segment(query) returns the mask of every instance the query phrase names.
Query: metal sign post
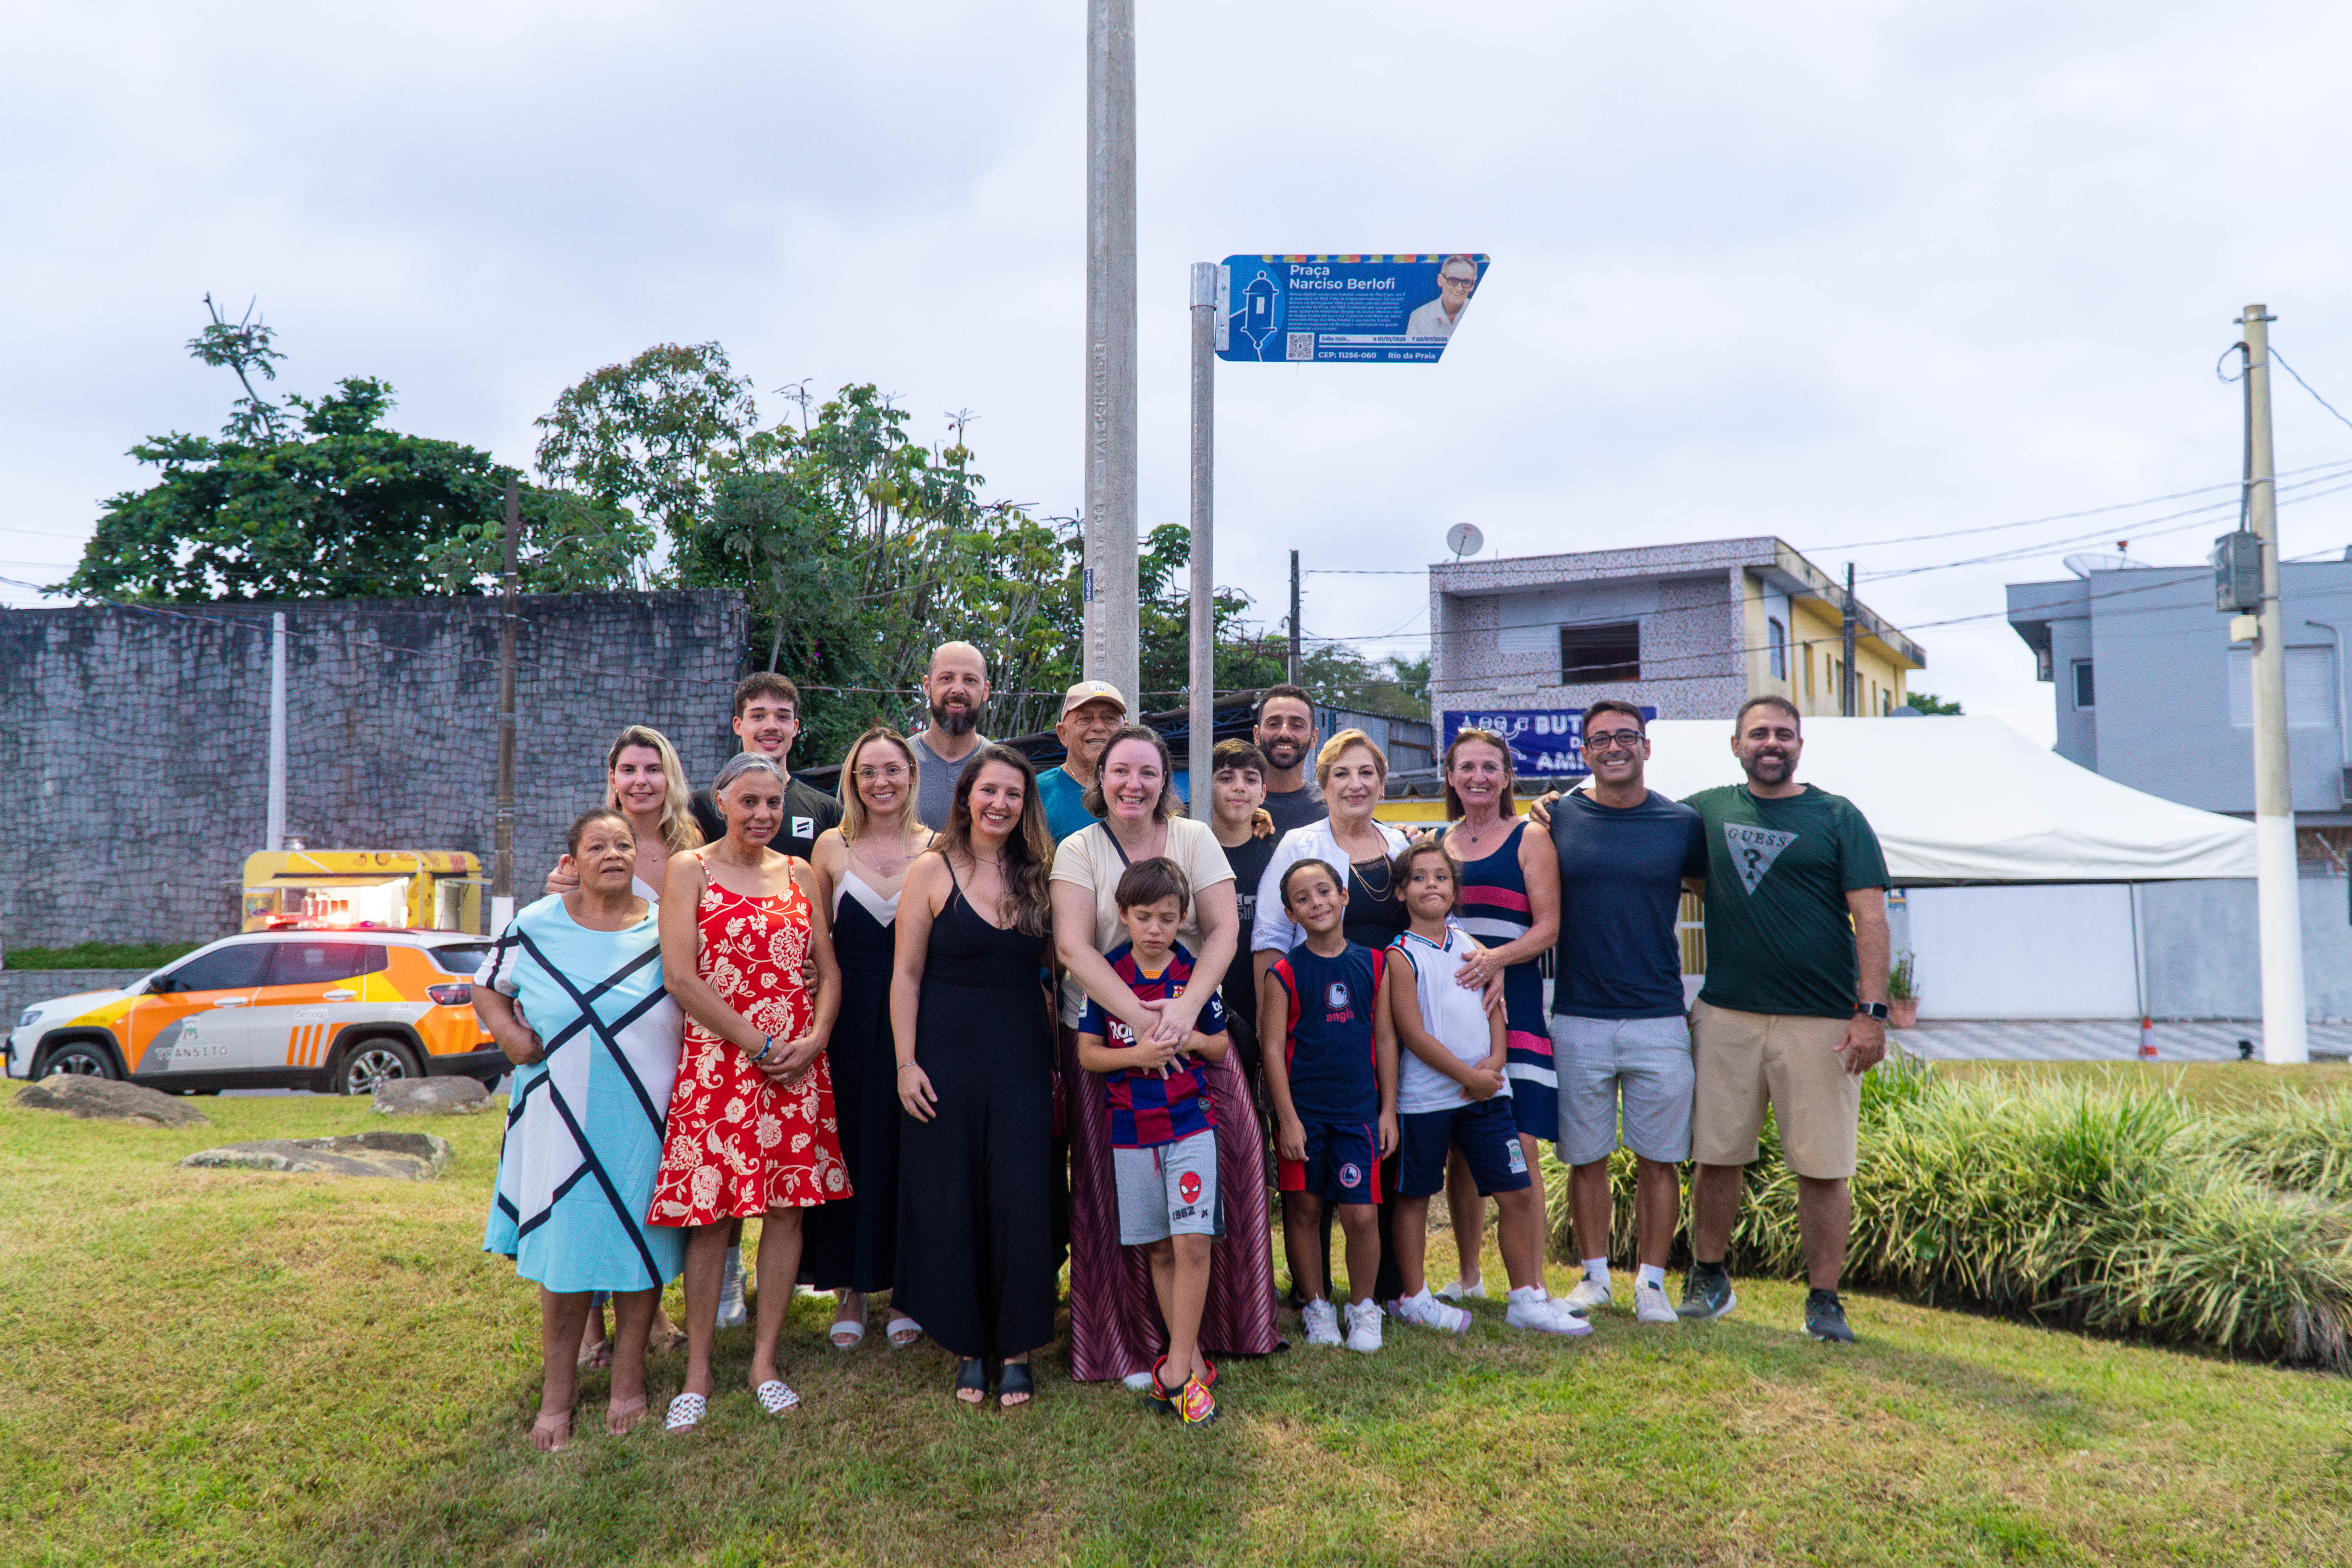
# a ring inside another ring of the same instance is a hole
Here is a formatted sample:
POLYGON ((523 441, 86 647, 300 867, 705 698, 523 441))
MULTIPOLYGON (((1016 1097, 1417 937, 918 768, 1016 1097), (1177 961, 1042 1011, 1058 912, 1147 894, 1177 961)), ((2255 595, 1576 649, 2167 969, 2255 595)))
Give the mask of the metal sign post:
POLYGON ((1213 746, 1214 650, 1213 644, 1213 399, 1218 268, 1202 262, 1191 268, 1192 423, 1190 489, 1191 569, 1188 781, 1193 816, 1204 821, 1213 746))

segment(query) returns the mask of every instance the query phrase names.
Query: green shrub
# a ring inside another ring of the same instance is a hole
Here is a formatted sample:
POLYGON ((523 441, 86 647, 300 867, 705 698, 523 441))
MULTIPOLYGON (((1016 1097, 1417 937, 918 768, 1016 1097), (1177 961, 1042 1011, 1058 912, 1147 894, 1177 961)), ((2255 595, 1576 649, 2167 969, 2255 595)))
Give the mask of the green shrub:
MULTIPOLYGON (((1970 1304, 2070 1328, 2210 1345, 2232 1352, 2352 1372, 2352 1096, 2290 1096, 2250 1112, 2215 1116, 2163 1087, 2003 1077, 1939 1077, 1916 1062, 1897 1062, 1865 1079, 1847 1279, 1933 1302, 1970 1304)), ((1801 1278, 1796 1180, 1780 1162, 1776 1131, 1769 1120, 1733 1239, 1733 1266, 1744 1271, 1801 1278)), ((1612 1161, 1616 1209, 1612 1257, 1631 1254, 1633 1162, 1622 1151, 1612 1161)), ((1547 1162, 1556 1256, 1568 1257, 1565 1173, 1547 1162)))
POLYGON ((64 948, 10 947, 0 957, 8 971, 88 969, 153 969, 194 951, 199 943, 179 942, 117 943, 89 942, 64 948))

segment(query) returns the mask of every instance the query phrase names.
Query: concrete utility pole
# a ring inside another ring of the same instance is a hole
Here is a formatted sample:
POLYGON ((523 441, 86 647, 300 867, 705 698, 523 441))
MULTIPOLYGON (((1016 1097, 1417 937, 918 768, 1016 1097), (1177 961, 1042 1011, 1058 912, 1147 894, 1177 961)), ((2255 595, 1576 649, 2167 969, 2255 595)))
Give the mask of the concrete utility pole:
POLYGON ((1859 715, 1859 706, 1855 693, 1857 627, 1855 595, 1855 568, 1850 562, 1847 568, 1843 620, 1843 670, 1841 679, 1842 715, 1851 717, 1859 715))
POLYGON ((2284 637, 2275 504, 2272 419, 2266 328, 2272 318, 2260 303, 2247 305, 2239 321, 2244 331, 2249 468, 2247 488, 2249 526, 2262 542, 2262 599, 2252 670, 2261 978, 2263 1017, 2263 1060, 2273 1063, 2302 1063, 2309 1060, 2300 933, 2299 891, 2284 684, 2284 637))
POLYGON ((519 521, 519 479, 510 476, 506 492, 503 547, 502 606, 499 626, 499 659, 500 681, 494 874, 492 887, 492 935, 503 931, 514 914, 513 879, 516 650, 516 609, 519 521))
POLYGON ((1287 657, 1286 680, 1292 685, 1299 684, 1302 671, 1300 619, 1301 614, 1301 579, 1299 552, 1294 549, 1290 553, 1290 603, 1287 657))
POLYGON ((1139 689, 1137 550, 1137 274, 1133 0, 1088 0, 1088 261, 1084 675, 1117 686, 1138 715, 1144 707, 1139 689))
POLYGON ((1191 268, 1192 422, 1190 543, 1191 560, 1189 790, 1195 817, 1203 820, 1214 744, 1213 511, 1213 449, 1216 264, 1202 263, 1191 268))
POLYGON ((266 849, 274 852, 283 850, 286 830, 287 735, 286 714, 287 692, 287 634, 285 612, 280 611, 271 614, 271 674, 268 769, 266 849))

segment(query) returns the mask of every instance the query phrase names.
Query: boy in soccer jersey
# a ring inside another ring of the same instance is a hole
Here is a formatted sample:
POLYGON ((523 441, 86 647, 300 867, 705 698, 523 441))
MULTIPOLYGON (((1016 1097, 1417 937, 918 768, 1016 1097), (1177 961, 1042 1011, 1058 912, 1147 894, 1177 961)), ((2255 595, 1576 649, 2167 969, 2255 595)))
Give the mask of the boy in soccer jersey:
MULTIPOLYGON (((1077 1028, 1076 1055, 1083 1068, 1104 1076, 1121 1244, 1146 1248, 1153 1285, 1169 1338, 1169 1352, 1152 1369, 1151 1403, 1192 1426, 1215 1419, 1214 1370, 1198 1349, 1219 1214, 1214 1110, 1207 1084, 1191 1058, 1223 1061, 1230 1047, 1223 1006, 1213 993, 1181 1046, 1139 1041, 1129 1027, 1089 998, 1077 1028)), ((1173 999, 1193 980, 1193 956, 1174 941, 1190 902, 1189 879, 1174 860, 1155 857, 1129 866, 1114 892, 1129 940, 1106 955, 1113 971, 1145 1002, 1173 999)))
POLYGON ((1283 1194, 1286 1248, 1292 1260, 1318 1258, 1326 1203, 1338 1204, 1351 1291, 1343 1342, 1338 1312, 1318 1279, 1300 1282, 1308 1342, 1370 1352, 1381 1348, 1381 1312, 1371 1293, 1379 1264, 1380 1162, 1397 1149, 1398 1044, 1382 992, 1383 954, 1347 940, 1342 928, 1347 902, 1339 873, 1324 861, 1307 858, 1285 869, 1277 889, 1286 912, 1308 936, 1269 967, 1259 996, 1265 1077, 1276 1113, 1278 1183, 1283 1194))

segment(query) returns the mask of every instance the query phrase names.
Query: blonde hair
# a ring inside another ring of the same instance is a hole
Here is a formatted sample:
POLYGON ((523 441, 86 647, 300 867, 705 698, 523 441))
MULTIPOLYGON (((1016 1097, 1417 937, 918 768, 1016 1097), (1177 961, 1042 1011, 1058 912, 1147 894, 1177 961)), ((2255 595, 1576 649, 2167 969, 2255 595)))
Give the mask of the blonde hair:
POLYGON ((701 847, 704 839, 690 813, 691 792, 682 763, 671 742, 662 733, 645 725, 630 725, 624 729, 609 749, 607 756, 607 807, 621 810, 619 798, 611 783, 611 773, 624 750, 636 746, 656 751, 665 780, 665 793, 659 821, 659 832, 667 852, 676 853, 701 847))
POLYGON ((852 743, 840 766, 838 795, 842 806, 841 836, 845 843, 855 843, 864 832, 869 817, 854 773, 860 752, 871 743, 884 741, 897 747, 905 757, 908 773, 904 819, 912 826, 922 826, 918 815, 919 764, 906 738, 892 727, 877 724, 863 733, 852 743))
POLYGON ((1388 769, 1388 761, 1383 752, 1362 729, 1349 728, 1338 731, 1320 749, 1317 756, 1316 775, 1318 788, 1326 784, 1329 771, 1345 751, 1353 746, 1362 746, 1372 753, 1380 778, 1384 782, 1388 769))

